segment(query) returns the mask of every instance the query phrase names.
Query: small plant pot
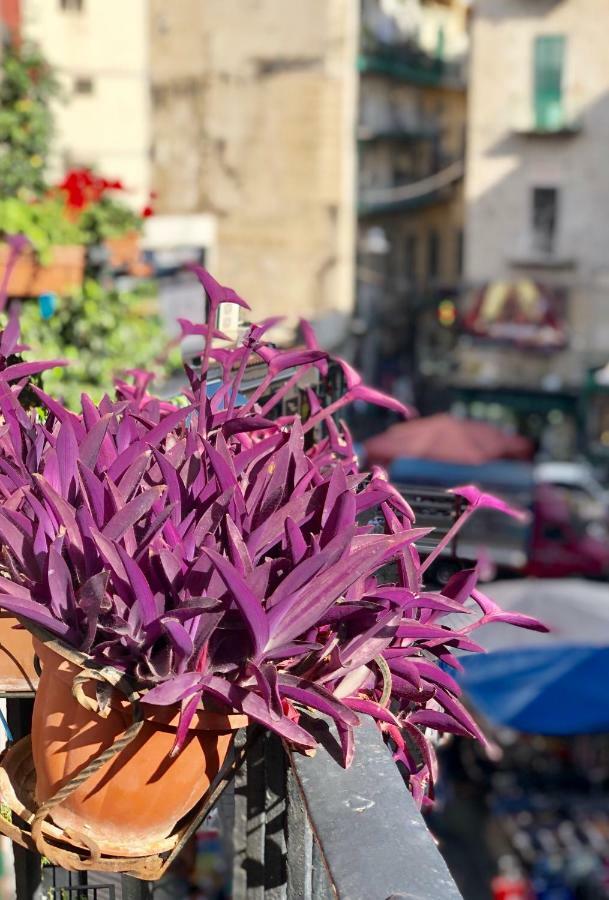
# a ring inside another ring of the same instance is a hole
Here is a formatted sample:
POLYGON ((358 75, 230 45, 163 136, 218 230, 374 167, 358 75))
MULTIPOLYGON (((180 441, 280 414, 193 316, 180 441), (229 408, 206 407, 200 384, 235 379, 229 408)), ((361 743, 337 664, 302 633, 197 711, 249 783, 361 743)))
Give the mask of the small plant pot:
POLYGON ((0 612, 0 689, 6 693, 30 691, 34 690, 38 682, 38 676, 34 664, 34 653, 33 640, 29 631, 19 624, 15 618, 7 613, 0 612))
POLYGON ((136 230, 117 237, 107 238, 104 243, 108 256, 108 261, 111 268, 117 271, 124 271, 135 276, 144 277, 151 274, 151 268, 141 259, 140 234, 136 230))
MULTIPOLYGON (((173 760, 169 755, 175 739, 179 707, 155 707, 143 705, 144 725, 134 740, 93 774, 79 788, 51 810, 52 822, 86 845, 92 843, 110 854, 139 856, 154 851, 172 833, 176 825, 206 793, 224 761, 233 739, 234 731, 247 723, 247 717, 199 710, 195 716, 182 750, 173 760)), ((32 728, 32 751, 36 773, 36 800, 39 805, 54 796, 58 789, 115 742, 132 722, 132 706, 115 691, 107 719, 84 708, 72 695, 73 678, 82 670, 36 639, 35 650, 41 661, 42 672, 35 701, 32 728)), ((86 696, 94 697, 94 688, 90 682, 85 685, 86 696)))
MULTIPOLYGON (((53 247, 50 263, 42 266, 33 251, 24 251, 19 257, 12 271, 8 286, 8 297, 34 297, 44 293, 64 294, 82 283, 84 272, 85 252, 84 247, 77 245, 53 247)), ((9 258, 10 251, 7 245, 0 244, 0 283, 1 283, 9 258)))

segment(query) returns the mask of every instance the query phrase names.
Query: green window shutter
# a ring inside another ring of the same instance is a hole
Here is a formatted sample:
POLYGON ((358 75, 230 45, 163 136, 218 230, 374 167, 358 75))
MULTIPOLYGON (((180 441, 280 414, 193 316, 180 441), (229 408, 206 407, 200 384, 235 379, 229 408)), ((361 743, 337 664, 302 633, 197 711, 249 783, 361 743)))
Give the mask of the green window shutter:
POLYGON ((566 41, 564 36, 552 35, 546 35, 535 38, 534 48, 534 104, 535 126, 541 130, 555 130, 563 126, 565 119, 564 115, 562 91, 563 69, 566 41))

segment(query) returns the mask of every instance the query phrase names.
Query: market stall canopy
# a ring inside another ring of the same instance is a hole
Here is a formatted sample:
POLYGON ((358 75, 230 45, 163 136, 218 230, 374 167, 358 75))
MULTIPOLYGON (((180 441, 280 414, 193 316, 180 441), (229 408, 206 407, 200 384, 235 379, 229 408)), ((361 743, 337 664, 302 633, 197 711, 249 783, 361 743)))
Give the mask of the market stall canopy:
POLYGON ((505 609, 541 619, 551 629, 550 634, 528 631, 497 623, 481 627, 474 637, 488 652, 484 654, 459 655, 465 671, 458 678, 467 697, 491 722, 527 732, 554 735, 566 735, 609 731, 609 586, 578 579, 519 579, 489 584, 485 593, 505 609))
POLYGON ((502 459, 531 459, 532 447, 529 441, 521 436, 513 435, 485 422, 460 418, 447 413, 432 415, 392 425, 387 431, 368 440, 364 445, 369 464, 387 465, 399 458, 414 458, 466 465, 479 465, 502 459))

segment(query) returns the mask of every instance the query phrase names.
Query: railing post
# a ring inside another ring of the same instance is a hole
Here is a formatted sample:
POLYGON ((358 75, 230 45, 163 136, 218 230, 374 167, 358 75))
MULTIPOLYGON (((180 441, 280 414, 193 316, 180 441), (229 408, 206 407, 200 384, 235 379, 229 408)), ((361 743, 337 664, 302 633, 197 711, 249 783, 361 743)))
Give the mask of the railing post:
POLYGON ((288 767, 287 777, 287 900, 313 900, 312 889, 313 853, 313 837, 302 795, 297 783, 292 769, 288 767))
POLYGON ((141 880, 124 874, 121 879, 121 884, 122 900, 152 900, 153 895, 152 890, 152 885, 150 882, 141 880))
MULTIPOLYGON (((33 900, 41 881, 41 857, 13 842, 16 899, 21 900, 33 900)), ((7 700, 7 719, 14 741, 18 740, 30 733, 33 705, 33 699, 13 698, 9 696, 7 700)))
POLYGON ((287 756, 280 740, 276 735, 269 734, 265 736, 265 779, 266 785, 265 796, 264 875, 265 900, 285 900, 286 896, 286 770, 287 756))

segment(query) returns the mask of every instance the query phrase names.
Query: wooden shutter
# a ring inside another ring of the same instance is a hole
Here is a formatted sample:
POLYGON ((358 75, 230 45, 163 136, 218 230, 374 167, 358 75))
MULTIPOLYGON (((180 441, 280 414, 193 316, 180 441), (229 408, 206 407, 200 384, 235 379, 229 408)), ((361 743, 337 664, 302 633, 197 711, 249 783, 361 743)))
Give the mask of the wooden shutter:
POLYGON ((554 35, 545 35, 536 37, 534 47, 534 105, 535 127, 540 130, 556 130, 564 125, 564 114, 562 92, 563 68, 566 42, 564 36, 554 35))

